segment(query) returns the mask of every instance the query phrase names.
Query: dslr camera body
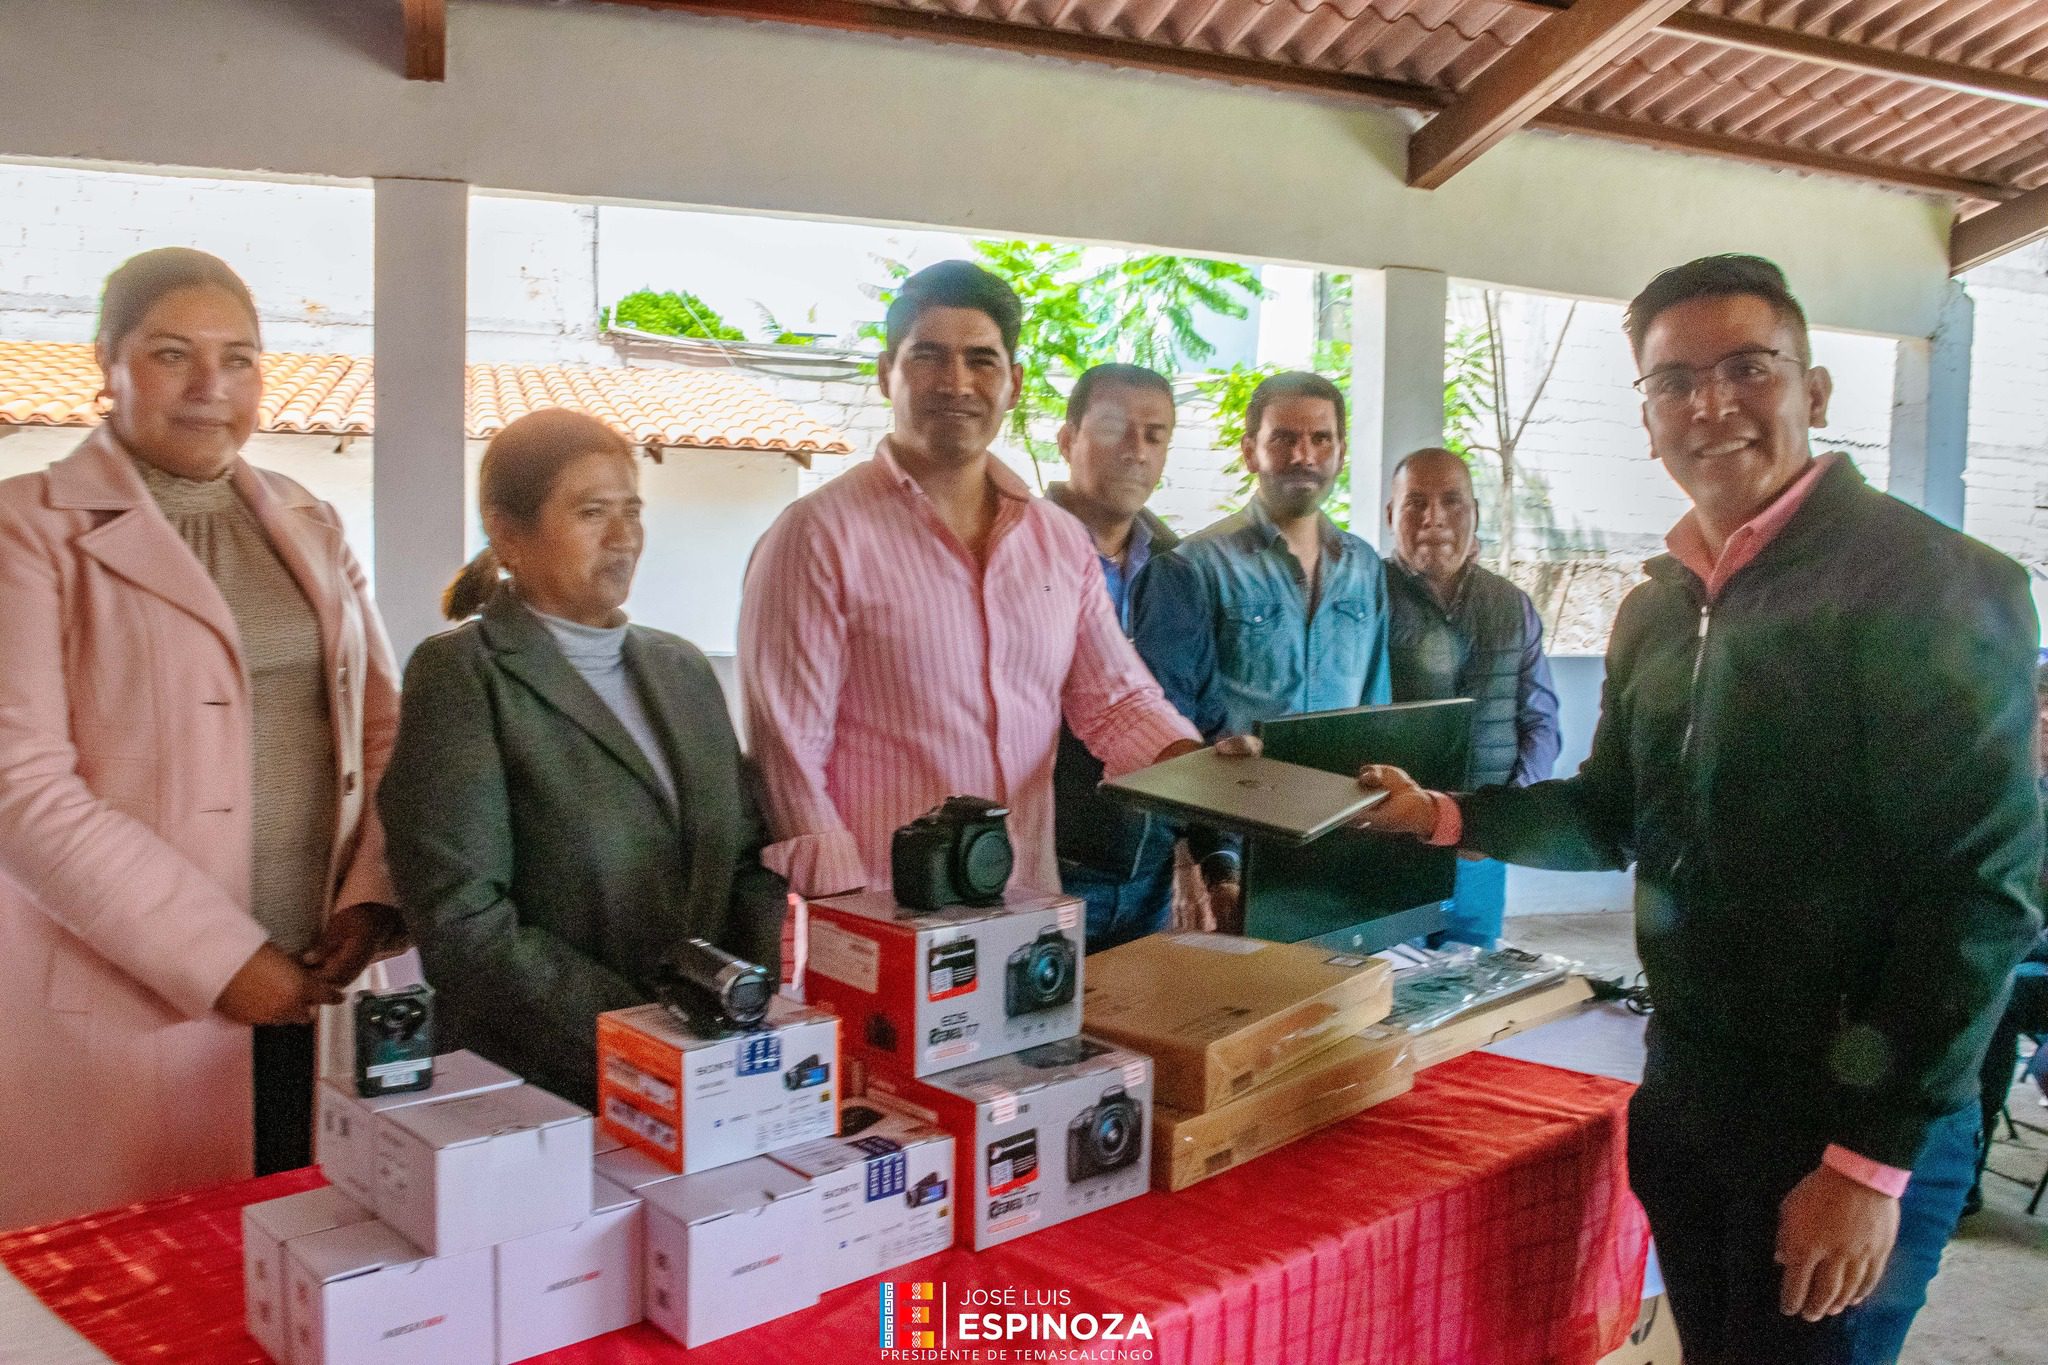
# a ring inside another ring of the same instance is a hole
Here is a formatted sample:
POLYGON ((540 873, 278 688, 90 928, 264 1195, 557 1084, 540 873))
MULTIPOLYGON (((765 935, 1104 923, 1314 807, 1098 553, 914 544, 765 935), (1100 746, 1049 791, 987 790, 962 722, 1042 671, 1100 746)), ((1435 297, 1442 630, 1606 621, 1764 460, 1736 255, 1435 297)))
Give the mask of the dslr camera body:
POLYGON ((1100 1100, 1076 1116, 1068 1127, 1067 1154, 1069 1183, 1109 1174, 1136 1163, 1142 1145, 1139 1108, 1120 1084, 1105 1090, 1100 1100))
POLYGON ((895 898, 901 906, 926 913, 954 905, 982 907, 999 904, 1015 863, 1006 823, 1008 808, 983 798, 951 795, 940 805, 894 832, 891 847, 891 871, 895 898))
POLYGON ((428 1089, 433 1079, 434 1034, 433 990, 424 984, 388 993, 359 992, 353 1003, 356 1093, 367 1098, 428 1089))
POLYGON ((1074 1001, 1077 957, 1074 942, 1055 928, 1048 928, 1030 943, 1016 949, 1007 957, 1005 980, 1005 1011, 1009 1017, 1061 1007, 1074 1001))

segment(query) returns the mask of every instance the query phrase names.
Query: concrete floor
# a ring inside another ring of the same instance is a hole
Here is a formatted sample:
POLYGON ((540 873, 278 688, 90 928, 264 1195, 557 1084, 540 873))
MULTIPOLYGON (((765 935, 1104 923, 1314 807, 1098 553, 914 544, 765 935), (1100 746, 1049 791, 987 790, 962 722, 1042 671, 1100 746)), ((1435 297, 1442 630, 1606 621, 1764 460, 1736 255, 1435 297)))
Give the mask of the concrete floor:
MULTIPOLYGON (((2048 1166, 2048 1132, 2021 1131, 2017 1142, 2000 1126, 1990 1157, 1990 1168, 2019 1179, 1985 1178, 1985 1211, 1965 1220, 1951 1243, 1901 1358, 1901 1365, 2039 1365, 2048 1359, 2048 1197, 2035 1218, 2023 1212, 2033 1186, 2048 1166)), ((1520 947, 1560 954, 1583 962, 1593 975, 1633 975, 1640 967, 1634 950, 1632 916, 1620 913, 1522 915, 1509 920, 1505 938, 1520 947)), ((2048 1110, 2030 1085, 2014 1089, 2010 1110, 2016 1119, 2048 1131, 2048 1110)))

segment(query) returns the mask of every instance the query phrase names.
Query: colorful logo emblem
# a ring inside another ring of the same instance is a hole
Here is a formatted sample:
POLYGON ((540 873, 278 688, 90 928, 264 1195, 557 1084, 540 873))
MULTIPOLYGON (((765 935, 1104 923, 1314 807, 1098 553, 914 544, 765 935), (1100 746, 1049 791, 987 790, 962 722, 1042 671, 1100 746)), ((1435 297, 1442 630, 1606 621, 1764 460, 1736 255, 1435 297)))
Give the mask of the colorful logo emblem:
POLYGON ((878 1286, 879 1347, 884 1350, 909 1349, 935 1349, 938 1343, 935 1327, 937 1312, 936 1287, 933 1282, 881 1282, 878 1286))

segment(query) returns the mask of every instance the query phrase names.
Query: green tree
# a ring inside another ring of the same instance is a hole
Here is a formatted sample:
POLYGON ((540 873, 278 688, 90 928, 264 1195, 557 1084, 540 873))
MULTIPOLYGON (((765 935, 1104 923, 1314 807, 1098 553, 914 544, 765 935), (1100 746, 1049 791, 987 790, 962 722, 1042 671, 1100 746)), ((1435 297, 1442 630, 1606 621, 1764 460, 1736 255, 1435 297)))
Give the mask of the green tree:
POLYGON ((602 318, 603 322, 659 335, 699 338, 726 341, 743 341, 747 339, 742 330, 726 322, 718 312, 695 295, 686 291, 657 292, 644 288, 625 296, 602 318))

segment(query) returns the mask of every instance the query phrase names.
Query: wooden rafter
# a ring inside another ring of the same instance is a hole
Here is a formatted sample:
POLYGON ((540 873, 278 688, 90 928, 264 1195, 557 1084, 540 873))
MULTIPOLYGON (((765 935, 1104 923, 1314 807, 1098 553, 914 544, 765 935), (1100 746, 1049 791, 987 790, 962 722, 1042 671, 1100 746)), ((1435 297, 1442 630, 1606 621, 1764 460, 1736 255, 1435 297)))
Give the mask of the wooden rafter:
POLYGON ((2048 185, 2030 191, 1987 211, 1955 223, 1951 230, 1950 247, 1952 273, 1960 273, 2020 247, 2048 236, 2048 185))
MULTIPOLYGON (((1977 67, 1711 13, 1682 9, 1661 21, 1657 33, 1770 56, 1776 56, 1863 75, 1892 79, 1984 98, 2048 108, 2048 80, 1997 70, 1977 67)), ((1516 9, 1555 13, 1564 9, 1570 0, 1503 0, 1516 9)))
POLYGON ((446 73, 446 0, 401 0, 405 43, 405 75, 408 80, 444 82, 446 73))
MULTIPOLYGON (((1444 92, 1414 84, 1164 45, 865 3, 860 0, 602 0, 609 3, 980 47, 1198 78, 1371 105, 1436 113, 1448 107, 1451 97, 1444 92)), ((1994 204, 2014 197, 2015 190, 1994 182, 1800 147, 1779 146, 1726 135, 1553 107, 1538 114, 1529 126, 1785 169, 1833 175, 1894 188, 1994 204)))
POLYGON ((1407 180, 1415 188, 1436 189, 1492 146, 1529 123, 1567 93, 1654 30, 1660 21, 1681 7, 1687 0, 1576 0, 1570 8, 1553 14, 1484 69, 1447 110, 1428 121, 1410 141, 1407 180))

